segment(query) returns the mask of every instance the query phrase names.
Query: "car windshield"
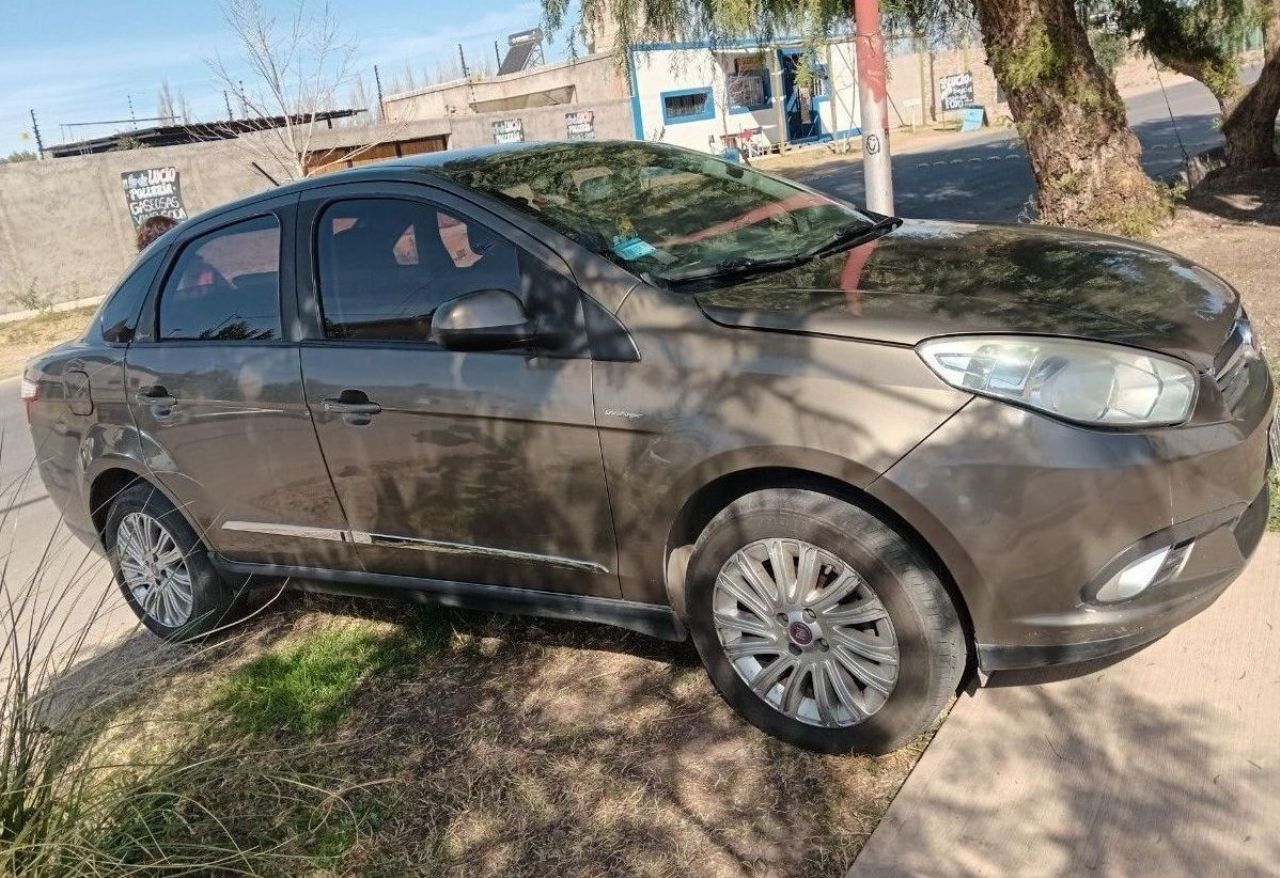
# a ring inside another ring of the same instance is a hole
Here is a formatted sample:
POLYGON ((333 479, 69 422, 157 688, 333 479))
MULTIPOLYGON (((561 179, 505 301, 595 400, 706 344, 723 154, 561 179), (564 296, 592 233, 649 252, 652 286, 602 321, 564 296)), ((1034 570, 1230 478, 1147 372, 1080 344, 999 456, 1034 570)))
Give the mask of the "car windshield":
POLYGON ((740 268, 802 258, 827 245, 873 228, 876 220, 849 206, 787 182, 708 155, 669 146, 639 143, 553 144, 462 158, 443 164, 445 175, 467 186, 495 195, 538 218, 585 246, 636 273, 663 282, 676 282, 740 268))

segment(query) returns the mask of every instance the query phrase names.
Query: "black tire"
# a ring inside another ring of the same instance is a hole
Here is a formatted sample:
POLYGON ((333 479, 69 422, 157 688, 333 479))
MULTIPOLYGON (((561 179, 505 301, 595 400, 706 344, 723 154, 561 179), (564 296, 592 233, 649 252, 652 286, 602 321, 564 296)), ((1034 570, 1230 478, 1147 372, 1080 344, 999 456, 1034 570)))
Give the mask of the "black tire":
POLYGON ((966 640, 955 606, 934 570, 920 553, 896 531, 868 511, 820 493, 798 489, 768 489, 745 496, 718 513, 695 542, 686 580, 687 622, 695 644, 714 684, 730 706, 759 729, 797 746, 825 753, 885 753, 896 750, 930 728, 957 690, 966 664, 966 640), (896 682, 878 710, 857 724, 821 726, 789 717, 755 693, 725 654, 713 620, 714 590, 721 569, 743 546, 775 538, 804 541, 839 558, 860 575, 883 605, 897 639, 899 665, 896 682))
POLYGON ((103 542, 118 585, 131 609, 151 632, 167 640, 183 642, 201 639, 239 620, 244 614, 248 589, 243 585, 236 586, 224 581, 210 560, 206 547, 186 520, 160 491, 148 483, 139 481, 121 492, 112 503, 104 527, 103 542), (171 536, 181 552, 191 581, 191 610, 184 622, 170 626, 152 617, 139 602, 127 584, 121 568, 117 546, 121 523, 132 513, 142 513, 156 520, 171 536))

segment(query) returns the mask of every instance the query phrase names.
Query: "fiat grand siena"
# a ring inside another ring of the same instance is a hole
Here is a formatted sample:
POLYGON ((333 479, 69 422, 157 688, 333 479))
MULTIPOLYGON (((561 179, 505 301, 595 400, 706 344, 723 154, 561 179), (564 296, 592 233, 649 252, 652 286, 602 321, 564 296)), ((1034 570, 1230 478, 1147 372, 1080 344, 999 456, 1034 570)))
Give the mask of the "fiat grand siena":
POLYGON ((798 185, 705 155, 650 143, 515 145, 393 161, 280 187, 186 221, 140 255, 84 335, 31 363, 22 385, 45 484, 71 527, 106 550, 125 598, 153 633, 170 638, 202 637, 234 620, 254 583, 287 578, 314 588, 607 623, 695 645, 720 693, 748 722, 797 745, 824 751, 888 751, 928 728, 967 674, 1091 660, 1147 643, 1206 608, 1240 573, 1265 529, 1273 385, 1236 292, 1205 269, 1147 244, 1060 229, 912 221, 871 214, 798 185))

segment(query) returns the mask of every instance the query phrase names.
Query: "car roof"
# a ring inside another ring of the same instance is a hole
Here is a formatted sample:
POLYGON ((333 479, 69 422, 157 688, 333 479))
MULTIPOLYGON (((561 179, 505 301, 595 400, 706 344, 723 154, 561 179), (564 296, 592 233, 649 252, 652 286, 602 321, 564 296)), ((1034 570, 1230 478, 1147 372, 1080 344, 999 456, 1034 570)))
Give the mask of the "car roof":
MULTIPOLYGON (((447 167, 454 163, 465 163, 503 155, 531 155, 540 152, 551 152, 575 146, 573 141, 531 141, 455 150, 447 150, 389 159, 286 183, 262 191, 215 207, 196 215, 177 228, 190 228, 189 222, 200 221, 288 194, 305 192, 314 189, 346 182, 367 181, 403 177, 404 172, 417 170, 446 179, 452 179, 447 167)), ((636 141, 602 140, 590 142, 594 146, 618 146, 655 145, 636 141)))

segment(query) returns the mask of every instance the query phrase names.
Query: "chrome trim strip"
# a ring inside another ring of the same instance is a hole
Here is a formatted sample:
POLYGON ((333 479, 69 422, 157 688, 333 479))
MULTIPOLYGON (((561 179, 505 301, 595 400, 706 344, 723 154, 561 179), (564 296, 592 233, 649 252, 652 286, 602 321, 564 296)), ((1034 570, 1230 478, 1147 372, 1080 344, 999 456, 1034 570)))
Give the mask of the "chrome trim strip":
POLYGON ((377 547, 474 556, 526 563, 533 563, 606 575, 611 571, 605 566, 594 562, 549 555, 442 541, 363 532, 282 524, 240 521, 226 521, 221 527, 232 531, 352 543, 377 547))
POLYGON ((344 530, 283 524, 240 521, 227 521, 222 524, 222 529, 231 531, 342 542, 351 542, 349 535, 344 530))

